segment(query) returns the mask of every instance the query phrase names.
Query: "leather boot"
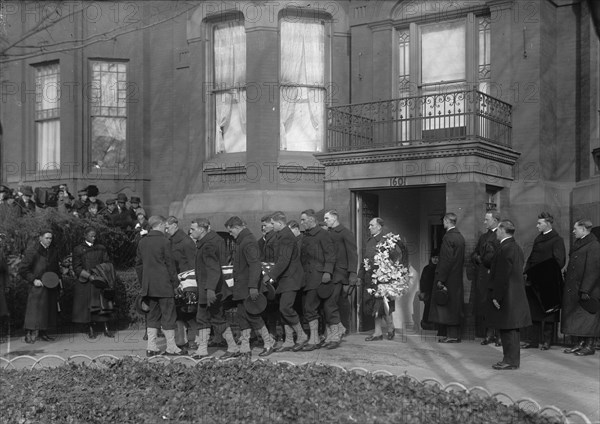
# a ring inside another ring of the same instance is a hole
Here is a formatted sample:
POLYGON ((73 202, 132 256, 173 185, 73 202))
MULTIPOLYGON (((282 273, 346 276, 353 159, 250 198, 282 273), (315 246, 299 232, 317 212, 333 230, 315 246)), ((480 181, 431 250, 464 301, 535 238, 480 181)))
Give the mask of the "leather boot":
POLYGON ((573 347, 564 349, 563 352, 563 353, 568 354, 579 352, 585 345, 585 338, 580 338, 579 342, 574 345, 573 347))

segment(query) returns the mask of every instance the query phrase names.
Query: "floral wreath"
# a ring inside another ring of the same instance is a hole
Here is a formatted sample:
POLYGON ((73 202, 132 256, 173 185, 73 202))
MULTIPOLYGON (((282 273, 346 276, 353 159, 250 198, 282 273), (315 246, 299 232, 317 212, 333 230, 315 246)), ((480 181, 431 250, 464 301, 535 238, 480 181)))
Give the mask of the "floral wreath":
POLYGON ((377 286, 373 288, 367 288, 367 292, 377 298, 392 299, 402 296, 409 289, 408 278, 409 271, 400 261, 400 257, 398 243, 401 239, 399 235, 390 232, 383 236, 381 240, 376 246, 376 252, 372 265, 368 258, 363 259, 365 271, 373 270, 371 283, 377 286))

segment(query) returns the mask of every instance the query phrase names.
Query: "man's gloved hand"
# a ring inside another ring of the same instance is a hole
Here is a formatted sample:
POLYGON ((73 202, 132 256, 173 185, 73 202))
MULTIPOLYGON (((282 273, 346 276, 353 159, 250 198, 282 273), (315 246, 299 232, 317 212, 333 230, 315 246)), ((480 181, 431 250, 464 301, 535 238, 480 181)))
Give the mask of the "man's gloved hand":
POLYGON ((257 288, 250 288, 249 290, 249 294, 252 301, 256 301, 259 293, 257 288))
POLYGON ((329 273, 323 273, 321 282, 324 283, 329 283, 331 280, 331 274, 329 273))
POLYGON ((207 295, 207 305, 212 305, 217 299, 217 297, 214 290, 209 289, 208 288, 206 293, 207 295))

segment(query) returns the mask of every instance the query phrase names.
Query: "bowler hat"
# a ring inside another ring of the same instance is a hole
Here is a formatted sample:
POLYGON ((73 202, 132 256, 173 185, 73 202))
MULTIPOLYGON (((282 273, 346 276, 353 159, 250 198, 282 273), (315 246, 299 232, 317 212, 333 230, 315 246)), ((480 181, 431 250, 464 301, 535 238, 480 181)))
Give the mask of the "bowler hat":
POLYGON ((141 201, 139 197, 132 196, 130 200, 130 203, 139 203, 137 204, 141 203, 141 201))
POLYGON ((41 280, 43 285, 47 288, 56 288, 59 284, 59 277, 56 273, 52 272, 46 272, 42 275, 41 280))
POLYGON ((244 307, 248 313, 254 315, 258 315, 262 313, 265 309, 267 305, 267 298, 260 292, 256 300, 252 300, 249 295, 244 301, 244 307))
POLYGON ((446 305, 447 304, 449 300, 448 291, 447 289, 436 289, 434 292, 434 300, 437 305, 442 306, 446 305))
POLYGON ((138 295, 135 302, 136 310, 139 314, 143 315, 149 312, 150 308, 148 302, 146 298, 141 296, 142 295, 138 295))
POLYGON ((97 186, 93 185, 89 185, 87 188, 87 193, 88 197, 94 197, 98 196, 99 192, 99 190, 97 186))
POLYGON ((31 186, 22 186, 20 191, 21 191, 22 194, 28 196, 33 196, 33 190, 31 186))
POLYGON ((580 299, 579 302, 580 306, 586 311, 591 314, 596 314, 600 309, 600 302, 597 298, 590 297, 590 298, 586 300, 580 299))
POLYGON ((128 199, 125 193, 119 193, 117 196, 117 201, 120 202, 127 202, 128 199))
POLYGON ((319 298, 323 299, 327 299, 333 294, 335 286, 332 282, 328 282, 330 283, 322 283, 318 286, 317 291, 319 298))

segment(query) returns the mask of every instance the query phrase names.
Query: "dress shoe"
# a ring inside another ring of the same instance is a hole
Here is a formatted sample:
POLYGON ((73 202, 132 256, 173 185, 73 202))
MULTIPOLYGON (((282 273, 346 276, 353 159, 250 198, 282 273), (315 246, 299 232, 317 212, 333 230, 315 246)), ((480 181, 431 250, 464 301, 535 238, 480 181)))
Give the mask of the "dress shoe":
POLYGON ((338 348, 341 344, 341 340, 337 340, 339 341, 331 341, 325 344, 323 347, 328 349, 330 350, 338 348))
POLYGON ((461 341, 461 340, 457 338, 445 337, 446 338, 439 339, 438 342, 441 343, 460 343, 461 341))
POLYGON ((25 342, 29 344, 31 344, 35 343, 36 339, 34 335, 29 333, 25 335, 25 342))
POLYGON ((87 335, 89 339, 95 339, 97 337, 95 332, 92 326, 90 326, 88 330, 87 335))
POLYGON ((189 342, 187 343, 188 345, 188 349, 193 350, 197 350, 198 346, 197 343, 193 342, 189 342))
POLYGON ((147 350, 146 353, 146 357, 152 357, 161 355, 161 352, 159 351, 147 350))
POLYGON ((320 345, 318 344, 305 344, 303 348, 301 350, 305 352, 316 350, 320 348, 320 345))
POLYGON ((585 342, 583 341, 570 348, 567 348, 563 350, 563 353, 568 354, 579 352, 585 345, 585 342))
POLYGON ((282 344, 282 346, 275 348, 274 347, 274 352, 280 353, 284 352, 293 351, 294 346, 283 346, 282 344))
POLYGON ((595 350, 593 347, 589 346, 584 346, 582 349, 575 353, 576 356, 588 356, 593 355, 595 354, 595 350))
POLYGON ((227 351, 220 357, 218 358, 221 360, 225 360, 231 358, 235 358, 241 355, 241 352, 233 352, 227 351))
POLYGON ((50 342, 55 340, 55 337, 51 337, 45 332, 40 332, 39 334, 39 338, 44 341, 50 342))
POLYGON ((502 346, 502 342, 500 338, 496 338, 494 345, 497 347, 501 347, 502 346))
POLYGON ((498 363, 493 365, 492 368, 498 370, 514 370, 519 368, 520 367, 516 365, 512 365, 507 363, 500 362, 498 363))
POLYGON ((268 347, 270 348, 264 348, 258 355, 261 357, 265 357, 270 355, 275 352, 275 349, 272 347, 268 347))
POLYGON ((484 345, 492 344, 490 343, 494 342, 494 338, 492 337, 485 337, 480 344, 486 346, 484 345))
POLYGON ((536 343, 526 342, 522 344, 521 344, 520 348, 523 349, 529 349, 538 348, 539 345, 536 343))
POLYGON ((307 339, 306 341, 298 343, 295 344, 292 349, 293 352, 297 352, 302 351, 305 346, 307 345, 308 341, 307 339))
POLYGON ((210 357, 210 354, 202 355, 196 353, 191 356, 193 360, 200 360, 204 358, 210 357))
POLYGON ((393 340, 395 336, 395 329, 391 330, 393 331, 388 331, 387 334, 387 339, 389 340, 393 340))
POLYGON ((541 349, 539 350, 545 351, 550 349, 550 344, 546 342, 542 344, 541 344, 539 348, 541 349))
POLYGON ((365 341, 379 341, 383 340, 383 336, 382 334, 377 336, 372 335, 365 338, 365 341))

